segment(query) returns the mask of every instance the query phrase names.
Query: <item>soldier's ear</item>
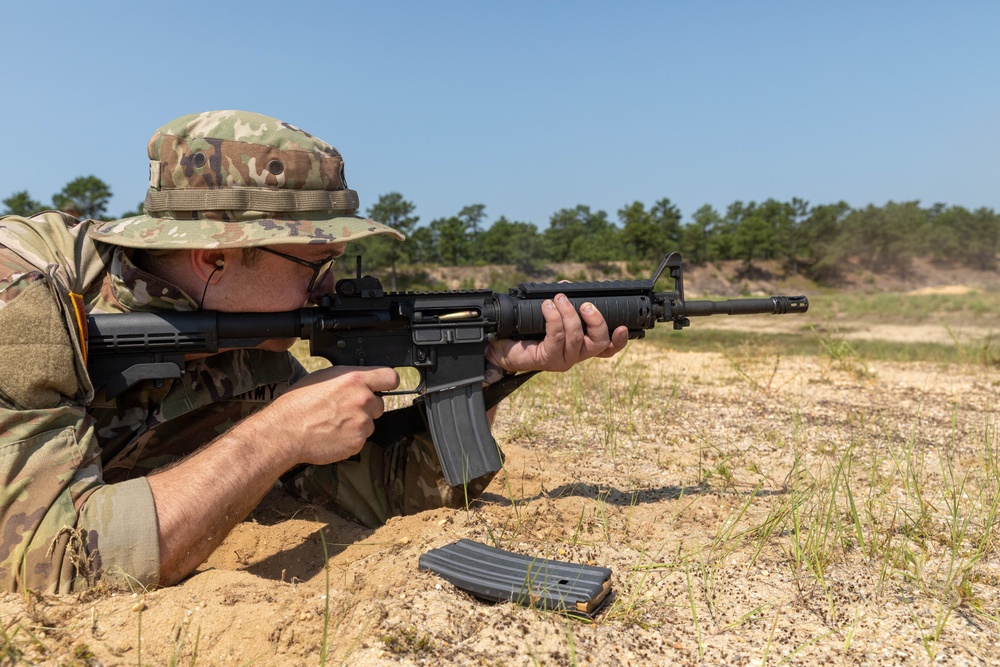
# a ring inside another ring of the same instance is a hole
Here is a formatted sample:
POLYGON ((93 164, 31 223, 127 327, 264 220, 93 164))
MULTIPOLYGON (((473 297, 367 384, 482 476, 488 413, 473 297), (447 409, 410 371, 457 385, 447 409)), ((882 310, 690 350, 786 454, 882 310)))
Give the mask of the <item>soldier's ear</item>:
POLYGON ((226 264, 226 258, 224 252, 219 249, 196 249, 190 251, 190 267, 194 277, 200 282, 217 282, 225 268, 226 264))

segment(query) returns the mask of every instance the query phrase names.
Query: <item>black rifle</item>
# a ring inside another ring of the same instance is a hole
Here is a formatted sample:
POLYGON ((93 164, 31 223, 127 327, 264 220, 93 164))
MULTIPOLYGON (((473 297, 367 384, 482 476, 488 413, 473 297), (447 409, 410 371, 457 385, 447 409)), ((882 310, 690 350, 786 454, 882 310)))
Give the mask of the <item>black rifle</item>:
POLYGON ((420 372, 419 396, 410 412, 422 414, 431 433, 446 481, 454 487, 501 468, 502 462, 485 412, 524 379, 519 375, 484 400, 485 351, 490 342, 503 339, 542 339, 545 332, 541 303, 563 292, 578 309, 588 301, 602 313, 611 331, 624 324, 631 338, 640 338, 658 322, 671 322, 677 331, 689 325, 689 317, 719 314, 778 314, 806 312, 809 303, 804 295, 718 301, 685 301, 680 253, 666 255, 650 280, 519 284, 506 294, 485 290, 385 293, 378 278, 361 276, 360 257, 356 277, 337 281, 336 294, 323 297, 318 306, 277 313, 180 312, 171 311, 92 315, 88 319, 88 370, 94 386, 112 398, 137 383, 179 378, 185 367, 185 355, 213 353, 226 349, 251 348, 271 339, 309 338, 311 355, 327 359, 334 365, 412 367, 420 372), (655 284, 665 269, 674 281, 674 291, 655 292, 655 284))

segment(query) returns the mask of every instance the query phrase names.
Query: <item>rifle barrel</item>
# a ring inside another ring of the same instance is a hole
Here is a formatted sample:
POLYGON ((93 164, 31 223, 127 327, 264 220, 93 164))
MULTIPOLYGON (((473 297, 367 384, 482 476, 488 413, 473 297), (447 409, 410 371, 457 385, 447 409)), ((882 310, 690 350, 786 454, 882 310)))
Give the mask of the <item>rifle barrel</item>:
POLYGON ((675 309, 678 315, 690 317, 715 315, 720 314, 739 315, 748 314, 772 314, 803 313, 808 310, 808 299, 804 296, 771 296, 766 298, 744 299, 736 299, 721 301, 700 300, 686 301, 675 309))

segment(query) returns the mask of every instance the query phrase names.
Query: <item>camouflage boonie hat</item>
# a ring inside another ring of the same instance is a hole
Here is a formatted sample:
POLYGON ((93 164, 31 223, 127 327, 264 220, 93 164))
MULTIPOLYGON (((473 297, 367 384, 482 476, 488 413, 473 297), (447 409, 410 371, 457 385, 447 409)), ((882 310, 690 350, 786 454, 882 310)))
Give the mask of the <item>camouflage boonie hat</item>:
POLYGON ((359 204, 357 193, 346 186, 343 159, 334 147, 287 123, 263 115, 241 111, 214 111, 182 116, 159 128, 148 143, 150 186, 143 206, 146 214, 94 225, 88 233, 94 240, 119 246, 154 249, 234 248, 286 244, 341 243, 377 234, 389 234, 402 241, 404 236, 392 228, 356 215, 359 204))

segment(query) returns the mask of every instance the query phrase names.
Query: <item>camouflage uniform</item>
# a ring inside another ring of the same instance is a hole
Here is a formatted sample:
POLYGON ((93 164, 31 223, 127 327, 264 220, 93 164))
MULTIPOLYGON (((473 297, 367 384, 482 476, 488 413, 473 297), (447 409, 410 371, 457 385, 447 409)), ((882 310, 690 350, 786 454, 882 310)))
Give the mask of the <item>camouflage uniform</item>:
MULTIPOLYGON (((195 310, 199 304, 176 287, 139 269, 131 260, 129 248, 170 249, 341 242, 374 234, 401 235, 387 227, 353 215, 358 195, 345 188, 342 158, 332 147, 285 123, 247 112, 213 112, 183 117, 159 129, 149 143, 151 182, 144 215, 108 223, 76 220, 59 212, 0 220, 0 587, 64 593, 91 585, 98 579, 156 585, 159 574, 159 550, 155 506, 145 475, 198 449, 274 399, 306 373, 290 354, 240 349, 188 362, 184 376, 157 387, 145 381, 112 400, 91 385, 85 362, 86 313, 112 313, 158 309, 195 310)), ((387 449, 366 445, 358 460, 304 468, 289 485, 307 502, 326 503, 372 527, 391 516, 443 505, 456 506, 481 492, 490 479, 477 480, 466 491, 445 485, 428 436, 417 434, 387 449)))

